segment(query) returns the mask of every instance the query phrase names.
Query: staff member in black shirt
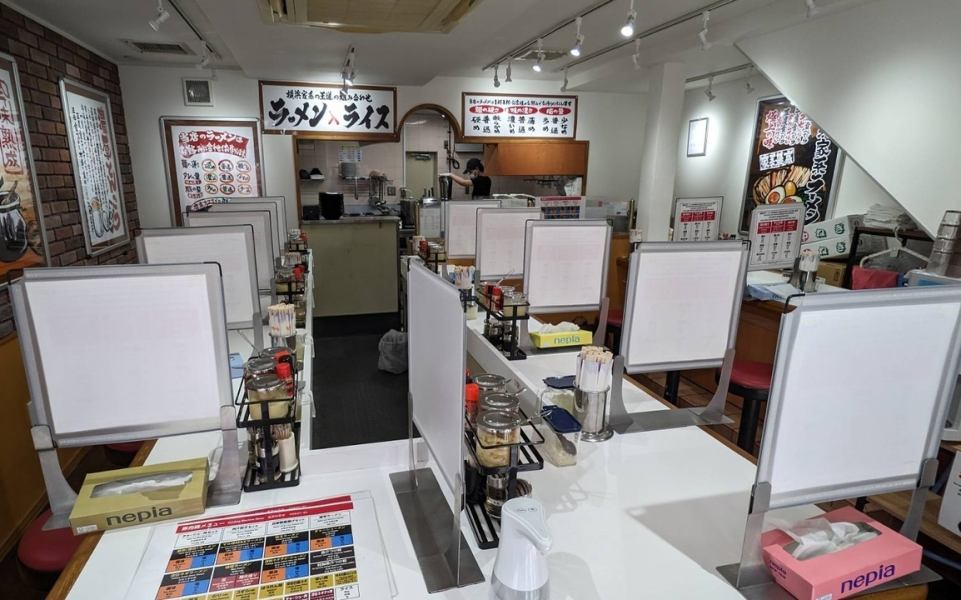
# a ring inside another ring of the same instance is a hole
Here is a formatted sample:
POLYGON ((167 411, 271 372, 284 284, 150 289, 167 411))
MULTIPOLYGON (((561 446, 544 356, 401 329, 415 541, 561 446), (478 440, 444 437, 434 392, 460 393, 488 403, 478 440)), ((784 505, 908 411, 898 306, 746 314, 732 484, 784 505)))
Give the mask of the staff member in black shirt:
POLYGON ((486 198, 491 196, 491 179, 484 175, 484 165, 478 158, 472 158, 467 163, 464 173, 469 175, 469 178, 462 177, 455 174, 451 174, 453 181, 466 188, 472 187, 471 198, 486 198))

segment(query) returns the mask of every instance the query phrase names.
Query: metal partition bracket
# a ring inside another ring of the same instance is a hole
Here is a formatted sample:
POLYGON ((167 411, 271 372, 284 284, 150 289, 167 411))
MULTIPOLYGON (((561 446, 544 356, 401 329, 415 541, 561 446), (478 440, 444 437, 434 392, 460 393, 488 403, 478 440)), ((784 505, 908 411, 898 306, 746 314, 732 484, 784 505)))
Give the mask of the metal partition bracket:
POLYGON ((258 308, 254 313, 252 317, 255 350, 258 352, 264 350, 264 327, 263 325, 264 321, 262 315, 258 308))
POLYGON ((923 513, 927 498, 928 492, 935 483, 937 476, 938 460, 934 458, 924 459, 921 465, 918 486, 914 492, 901 528, 900 533, 912 540, 916 540, 920 530, 923 513))
POLYGON ((221 406, 220 412, 223 449, 218 470, 216 475, 209 485, 207 502, 208 506, 222 506, 239 504, 241 496, 242 473, 240 463, 240 456, 234 409, 233 405, 221 406))
POLYGON ((72 489, 64 476, 49 428, 45 424, 31 427, 31 434, 40 463, 52 515, 43 526, 43 530, 69 528, 69 517, 77 498, 76 492, 72 489))
MULTIPOLYGON (((729 348, 725 353, 721 367, 720 373, 715 393, 708 405, 701 414, 702 417, 712 419, 725 419, 724 414, 726 406, 728 393, 735 355, 735 348, 729 348)), ((732 422, 730 419, 720 422, 732 422)))
MULTIPOLYGON (((605 296, 602 300, 600 308, 598 326, 595 334, 594 345, 605 347, 606 345, 607 319, 608 321, 609 307, 610 302, 609 298, 605 296)), ((620 349, 612 349, 616 352, 620 349)))

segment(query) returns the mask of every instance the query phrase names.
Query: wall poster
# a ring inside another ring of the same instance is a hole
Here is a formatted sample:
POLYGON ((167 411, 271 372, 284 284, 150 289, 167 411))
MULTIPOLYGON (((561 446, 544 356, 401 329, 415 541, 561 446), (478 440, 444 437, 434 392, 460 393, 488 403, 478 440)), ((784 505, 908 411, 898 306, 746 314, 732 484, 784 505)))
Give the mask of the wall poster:
POLYGON ((87 255, 94 256, 129 242, 122 186, 109 96, 98 90, 68 79, 60 79, 60 86, 74 176, 83 227, 87 255))
POLYGON ((462 110, 461 119, 464 138, 507 139, 575 139, 577 120, 577 96, 550 96, 514 94, 475 93, 463 92, 462 97, 462 110))
POLYGON ((364 140, 395 140, 397 136, 396 88, 371 86, 351 86, 345 93, 342 85, 309 83, 260 81, 261 117, 263 121, 263 132, 275 134, 320 133, 327 139, 364 140))
POLYGON ((264 196, 264 183, 259 126, 259 120, 255 118, 238 118, 228 119, 197 117, 161 117, 161 125, 165 162, 173 222, 182 226, 182 214, 190 210, 198 210, 215 203, 226 202, 231 198, 258 197, 264 196))
POLYGON ((22 98, 16 62, 13 57, 0 53, 0 289, 7 284, 7 274, 12 271, 47 264, 47 250, 35 172, 22 98))
POLYGON ((748 232, 752 211, 756 206, 804 202, 804 225, 820 222, 833 216, 837 164, 841 151, 835 142, 805 114, 783 97, 760 99, 755 126, 745 195, 739 231, 748 232))

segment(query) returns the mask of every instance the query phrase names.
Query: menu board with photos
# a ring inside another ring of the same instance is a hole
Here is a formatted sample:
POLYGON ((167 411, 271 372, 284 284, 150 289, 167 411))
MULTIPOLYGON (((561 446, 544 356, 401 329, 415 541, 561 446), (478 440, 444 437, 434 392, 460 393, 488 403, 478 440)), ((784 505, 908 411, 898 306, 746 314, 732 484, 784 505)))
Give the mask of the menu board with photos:
POLYGON ((550 139, 574 139, 576 135, 578 96, 547 96, 516 94, 487 94, 464 92, 462 96, 462 113, 461 118, 464 138, 550 139))
POLYGON ((46 261, 46 249, 43 236, 42 213, 39 206, 38 187, 31 152, 16 62, 13 57, 0 53, 0 287, 5 285, 10 271, 43 265, 46 261))
POLYGON ((257 118, 214 119, 183 117, 162 117, 161 122, 164 140, 165 160, 173 214, 179 226, 182 213, 188 210, 198 210, 215 203, 227 202, 232 198, 263 197, 264 185, 261 154, 261 141, 257 118))
POLYGON ((93 257, 129 241, 122 186, 109 96, 96 89, 68 79, 61 79, 60 86, 74 176, 78 197, 87 253, 93 257))
POLYGON ((718 239, 718 234, 723 197, 707 197, 703 198, 676 198, 673 220, 673 236, 672 241, 714 241, 718 239))
POLYGON ((301 132, 326 133, 330 139, 364 140, 379 139, 393 140, 396 135, 396 87, 352 86, 345 91, 341 85, 330 84, 260 81, 261 115, 264 133, 293 134, 301 132))
POLYGON ((795 203, 804 203, 804 225, 819 222, 832 217, 836 174, 840 148, 818 125, 784 97, 760 99, 752 144, 748 178, 739 229, 747 232, 753 209, 758 206, 795 203))
POLYGON ((755 209, 752 213, 750 232, 751 251, 748 270, 760 270, 793 267, 795 259, 799 256, 802 240, 804 205, 799 203, 777 206, 762 206, 755 209))

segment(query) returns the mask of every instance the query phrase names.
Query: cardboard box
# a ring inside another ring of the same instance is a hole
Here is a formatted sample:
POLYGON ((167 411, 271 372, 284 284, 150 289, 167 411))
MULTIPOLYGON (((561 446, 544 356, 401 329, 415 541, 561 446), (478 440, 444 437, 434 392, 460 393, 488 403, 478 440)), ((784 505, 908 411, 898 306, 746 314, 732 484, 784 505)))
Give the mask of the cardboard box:
POLYGON ((804 226, 802 234, 802 244, 804 244, 832 239, 842 237, 850 240, 853 236, 854 228, 863 225, 863 215, 849 215, 804 226))
POLYGON ((208 483, 208 464, 207 457, 187 460, 87 474, 69 519, 74 535, 138 525, 198 514, 204 512, 208 483), (165 477, 172 485, 158 485, 165 477))
MULTIPOLYGON (((844 236, 802 244, 802 250, 808 248, 816 252, 821 259, 836 258, 845 258, 849 256, 851 251, 852 237, 844 236)), ((887 247, 886 239, 881 237, 863 234, 860 238, 856 255, 862 255, 883 250, 887 247)))
POLYGON ((572 332, 559 332, 553 333, 531 332, 530 337, 535 348, 553 348, 590 345, 593 340, 593 334, 589 331, 580 330, 572 332))
POLYGON ((862 523, 878 531, 878 536, 840 551, 804 560, 795 559, 787 549, 794 545, 794 540, 782 531, 775 529, 762 534, 762 549, 763 559, 775 581, 799 600, 838 600, 864 591, 920 570, 921 565, 922 547, 852 507, 846 507, 822 515, 830 522, 862 523))
POLYGON ((819 265, 817 275, 825 280, 826 284, 838 287, 842 285, 846 268, 846 263, 840 262, 822 261, 819 265))
POLYGON ((940 509, 938 523, 955 535, 961 535, 961 451, 957 451, 955 456, 948 481, 945 489, 940 509))

